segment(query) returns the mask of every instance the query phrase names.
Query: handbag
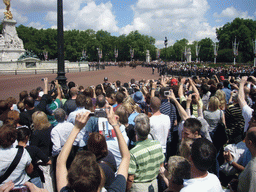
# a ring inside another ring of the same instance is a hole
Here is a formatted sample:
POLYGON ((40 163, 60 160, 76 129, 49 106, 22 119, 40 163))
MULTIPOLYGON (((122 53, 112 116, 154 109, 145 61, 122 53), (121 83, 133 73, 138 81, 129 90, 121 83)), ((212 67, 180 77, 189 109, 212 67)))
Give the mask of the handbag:
POLYGON ((223 147, 223 145, 227 143, 228 138, 226 132, 224 122, 223 124, 221 116, 222 112, 220 112, 220 120, 217 125, 217 126, 211 135, 212 137, 212 141, 214 145, 218 152, 222 147, 223 147))
POLYGON ((14 159, 5 173, 0 178, 0 184, 8 178, 17 166, 20 161, 21 158, 23 153, 24 149, 23 147, 19 147, 18 150, 18 151, 14 159))

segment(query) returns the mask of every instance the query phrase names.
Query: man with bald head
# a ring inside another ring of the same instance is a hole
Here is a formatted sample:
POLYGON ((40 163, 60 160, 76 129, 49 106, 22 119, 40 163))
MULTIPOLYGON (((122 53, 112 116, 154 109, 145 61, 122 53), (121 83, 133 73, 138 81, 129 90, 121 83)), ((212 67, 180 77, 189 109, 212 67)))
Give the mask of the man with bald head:
POLYGON ((24 99, 24 104, 26 111, 20 113, 20 119, 19 124, 23 125, 27 125, 29 128, 32 123, 32 114, 36 111, 38 111, 38 109, 34 107, 34 99, 30 96, 29 96, 24 99))
POLYGON ((160 142, 163 150, 163 153, 166 153, 166 145, 168 134, 170 128, 170 124, 171 124, 169 116, 161 113, 160 111, 161 101, 158 97, 152 97, 151 99, 150 106, 152 110, 153 114, 150 118, 150 132, 154 138, 160 142))
POLYGON ((238 181, 238 192, 244 192, 248 191, 253 192, 251 191, 256 191, 256 127, 250 127, 246 134, 245 141, 246 145, 250 152, 252 157, 251 161, 249 162, 243 171, 239 176, 238 181))
POLYGON ((78 88, 76 87, 72 87, 70 90, 70 94, 71 98, 65 102, 64 106, 63 107, 63 108, 67 115, 68 115, 72 112, 76 110, 77 106, 76 104, 76 100, 78 93, 78 88))

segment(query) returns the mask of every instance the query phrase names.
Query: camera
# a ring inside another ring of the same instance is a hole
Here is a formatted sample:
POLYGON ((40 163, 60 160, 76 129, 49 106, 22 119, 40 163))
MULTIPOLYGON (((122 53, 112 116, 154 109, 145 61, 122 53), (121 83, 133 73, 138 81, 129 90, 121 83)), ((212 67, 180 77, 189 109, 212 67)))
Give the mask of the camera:
POLYGON ((107 118, 106 109, 105 108, 101 108, 99 109, 95 109, 95 110, 94 114, 93 112, 89 114, 89 116, 102 117, 107 118))
POLYGON ((170 91, 164 91, 164 96, 166 96, 170 95, 170 91))
POLYGON ((9 191, 12 192, 29 192, 30 191, 27 187, 22 185, 19 185, 15 187, 11 190, 9 191))

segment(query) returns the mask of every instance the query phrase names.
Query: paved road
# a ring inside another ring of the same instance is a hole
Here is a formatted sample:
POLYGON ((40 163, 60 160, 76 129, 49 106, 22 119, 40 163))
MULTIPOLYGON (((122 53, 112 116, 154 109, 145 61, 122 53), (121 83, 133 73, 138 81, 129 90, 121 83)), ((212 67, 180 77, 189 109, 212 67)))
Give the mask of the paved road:
MULTIPOLYGON (((137 67, 136 69, 129 68, 131 67, 120 68, 116 66, 110 66, 105 68, 105 70, 95 71, 90 71, 74 73, 70 73, 66 74, 67 80, 69 81, 73 81, 77 84, 86 87, 91 85, 95 85, 103 83, 103 77, 108 77, 110 82, 115 81, 120 79, 121 83, 128 82, 133 78, 136 80, 147 79, 156 79, 160 76, 156 73, 156 69, 154 75, 152 75, 152 68, 137 67)), ((43 87, 43 82, 40 80, 45 77, 48 77, 49 81, 54 80, 57 75, 55 74, 39 74, 37 75, 4 75, 0 76, 0 99, 6 99, 11 96, 16 98, 18 101, 18 96, 21 91, 25 90, 30 91, 35 88, 39 86, 43 87)))

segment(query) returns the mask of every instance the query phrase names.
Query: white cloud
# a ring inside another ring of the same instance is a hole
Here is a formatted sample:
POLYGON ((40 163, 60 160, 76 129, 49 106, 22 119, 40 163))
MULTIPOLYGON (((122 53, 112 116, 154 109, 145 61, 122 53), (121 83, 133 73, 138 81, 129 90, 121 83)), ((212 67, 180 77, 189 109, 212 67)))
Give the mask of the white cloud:
POLYGON ((253 16, 249 16, 248 13, 248 11, 243 12, 238 10, 232 6, 230 7, 229 7, 224 10, 219 14, 216 12, 213 14, 214 17, 219 18, 226 18, 224 17, 233 19, 237 17, 238 17, 246 19, 254 19, 254 17, 253 16))
MULTIPOLYGON (((111 2, 107 2, 106 4, 102 3, 98 5, 93 1, 88 1, 87 5, 81 8, 80 4, 81 6, 82 1, 73 1, 69 0, 69 2, 74 4, 74 6, 70 6, 64 7, 63 15, 64 19, 64 27, 66 30, 73 29, 83 30, 88 29, 93 29, 96 31, 103 29, 109 32, 116 32, 118 31, 117 22, 115 18, 115 16, 112 12, 112 6, 111 2)), ((46 16, 45 19, 46 20, 52 24, 52 28, 55 28, 57 21, 57 12, 55 11, 49 11, 46 16)))
POLYGON ((126 26, 121 29, 121 33, 127 34, 131 31, 138 30, 140 33, 145 34, 152 36, 156 39, 156 46, 163 47, 163 40, 166 35, 169 40, 168 46, 176 42, 174 41, 184 38, 188 39, 190 41, 199 40, 203 37, 215 38, 215 29, 211 27, 207 22, 204 16, 210 8, 206 0, 161 0, 163 1, 155 0, 138 0, 137 4, 132 7, 134 11, 134 19, 131 24, 126 26))
POLYGON ((27 25, 30 27, 37 28, 35 29, 40 29, 44 28, 44 25, 42 24, 38 21, 39 22, 31 22, 27 25))

